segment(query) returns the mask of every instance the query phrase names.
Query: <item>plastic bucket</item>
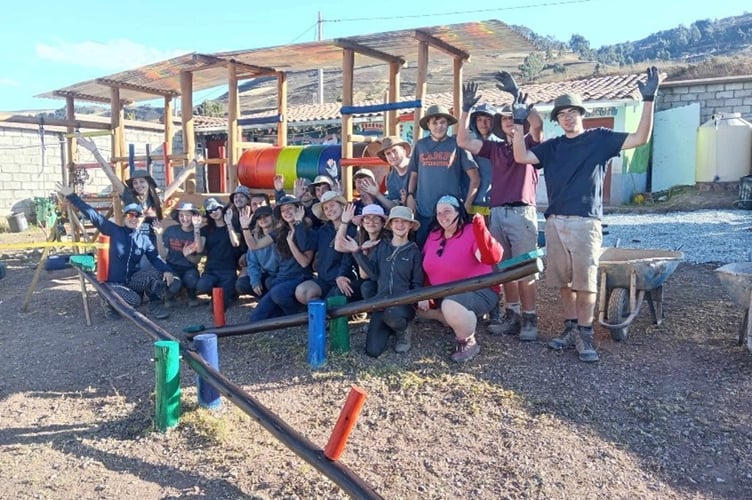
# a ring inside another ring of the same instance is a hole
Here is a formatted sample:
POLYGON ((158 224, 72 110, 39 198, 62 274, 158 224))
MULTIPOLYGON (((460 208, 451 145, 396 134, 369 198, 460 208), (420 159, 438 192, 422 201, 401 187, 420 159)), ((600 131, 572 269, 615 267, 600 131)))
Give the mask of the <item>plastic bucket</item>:
POLYGON ((10 231, 15 233, 25 231, 28 227, 28 223, 24 212, 20 212, 18 213, 14 213, 7 217, 8 223, 9 223, 10 231))
POLYGON ((742 209, 748 210, 752 210, 752 175, 750 176, 744 176, 740 178, 739 191, 739 199, 735 202, 735 206, 742 209))

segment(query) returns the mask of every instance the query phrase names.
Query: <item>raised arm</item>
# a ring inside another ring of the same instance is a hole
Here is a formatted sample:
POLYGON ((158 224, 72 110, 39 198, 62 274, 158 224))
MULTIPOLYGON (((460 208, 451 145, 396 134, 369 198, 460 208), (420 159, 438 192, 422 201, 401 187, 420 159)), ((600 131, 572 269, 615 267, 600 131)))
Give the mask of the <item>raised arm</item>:
POLYGON ((116 174, 110 164, 102 155, 99 151, 96 145, 92 139, 80 136, 76 137, 77 144, 91 152, 110 181, 115 191, 119 194, 123 193, 125 189, 125 185, 116 174))
POLYGON ((513 105, 513 115, 515 131, 513 138, 513 148, 514 158, 517 163, 537 165, 541 162, 532 152, 527 149, 524 136, 524 124, 530 115, 533 106, 526 104, 527 95, 520 93, 517 99, 513 105))
POLYGON ((482 140, 472 137, 469 130, 469 116, 471 108, 479 101, 479 96, 477 96, 478 85, 474 82, 469 82, 463 85, 463 90, 462 94, 463 98, 462 111, 457 126, 457 142, 460 147, 468 151, 474 155, 478 154, 483 144, 482 140))
POLYGON ((659 77, 657 68, 653 66, 647 69, 647 78, 645 83, 638 81, 638 88, 643 98, 643 107, 640 120, 636 131, 628 135, 621 148, 623 150, 634 148, 647 143, 650 138, 653 126, 653 121, 654 101, 659 85, 659 77))

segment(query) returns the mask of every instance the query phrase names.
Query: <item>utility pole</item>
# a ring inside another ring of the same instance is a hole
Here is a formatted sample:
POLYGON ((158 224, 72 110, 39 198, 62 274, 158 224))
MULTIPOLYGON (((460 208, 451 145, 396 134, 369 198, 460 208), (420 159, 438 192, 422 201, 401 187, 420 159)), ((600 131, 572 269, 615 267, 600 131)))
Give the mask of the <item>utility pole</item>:
MULTIPOLYGON (((324 104, 324 92, 323 69, 321 68, 318 69, 319 89, 319 104, 324 104)), ((318 11, 317 34, 317 40, 320 41, 322 40, 323 32, 323 22, 322 15, 321 11, 318 11)))

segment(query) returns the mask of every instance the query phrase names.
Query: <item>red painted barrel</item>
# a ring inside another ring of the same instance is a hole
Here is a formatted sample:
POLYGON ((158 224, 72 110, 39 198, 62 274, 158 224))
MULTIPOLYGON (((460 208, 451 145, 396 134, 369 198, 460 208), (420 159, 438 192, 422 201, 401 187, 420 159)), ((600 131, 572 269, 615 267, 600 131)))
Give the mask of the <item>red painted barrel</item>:
POLYGON ((257 158, 264 149, 252 149, 244 151, 238 161, 237 173, 238 181, 241 185, 252 187, 261 187, 259 186, 254 186, 256 174, 256 166, 257 158))
POLYGON ((273 189, 274 185, 273 179, 276 174, 276 167, 277 159, 282 148, 280 147, 271 147, 262 149, 247 151, 242 155, 238 165, 238 179, 239 183, 251 188, 268 189, 273 189))

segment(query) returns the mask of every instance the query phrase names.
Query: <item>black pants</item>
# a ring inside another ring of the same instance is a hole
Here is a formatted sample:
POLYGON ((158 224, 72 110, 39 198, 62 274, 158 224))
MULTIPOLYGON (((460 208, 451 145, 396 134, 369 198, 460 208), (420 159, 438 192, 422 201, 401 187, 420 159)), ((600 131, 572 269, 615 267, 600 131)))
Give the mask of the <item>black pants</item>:
POLYGON ((383 353, 387 346, 391 334, 405 331, 409 323, 415 316, 415 310, 412 305, 402 305, 389 307, 381 311, 375 311, 371 313, 371 319, 368 327, 366 341, 366 353, 370 356, 377 357, 383 353))

